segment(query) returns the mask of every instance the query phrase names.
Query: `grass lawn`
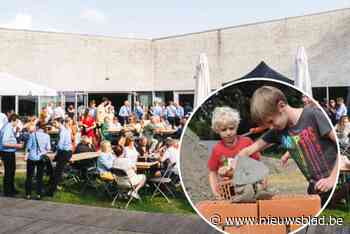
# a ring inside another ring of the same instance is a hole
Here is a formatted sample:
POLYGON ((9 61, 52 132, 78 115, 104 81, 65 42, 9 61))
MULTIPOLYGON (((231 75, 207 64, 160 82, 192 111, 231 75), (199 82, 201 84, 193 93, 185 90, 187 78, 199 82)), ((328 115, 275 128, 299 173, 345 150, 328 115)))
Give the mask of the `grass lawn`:
POLYGON ((345 205, 339 205, 335 208, 337 209, 326 209, 322 212, 320 216, 325 216, 326 218, 331 216, 332 217, 339 217, 343 218, 344 224, 349 225, 350 225, 350 213, 347 209, 345 205))
MULTIPOLYGON (((132 210, 148 212, 154 212, 178 214, 184 215, 195 214, 195 213, 185 196, 181 191, 176 193, 177 198, 172 198, 168 196, 172 203, 169 203, 160 195, 155 196, 151 201, 152 189, 154 188, 144 188, 140 190, 140 194, 142 201, 133 200, 129 205, 128 210, 132 210)), ((57 192, 54 197, 44 197, 43 200, 63 203, 67 203, 112 208, 111 203, 113 199, 106 194, 101 187, 98 192, 94 189, 88 189, 83 193, 81 193, 81 186, 77 184, 72 184, 70 185, 65 185, 62 190, 57 192)), ((25 173, 16 173, 15 184, 16 182, 16 187, 19 191, 18 197, 25 198, 25 191, 24 187, 25 181, 25 173)), ((118 199, 115 206, 117 207, 125 207, 127 201, 118 199)), ((0 185, 2 189, 2 176, 0 176, 0 185)))

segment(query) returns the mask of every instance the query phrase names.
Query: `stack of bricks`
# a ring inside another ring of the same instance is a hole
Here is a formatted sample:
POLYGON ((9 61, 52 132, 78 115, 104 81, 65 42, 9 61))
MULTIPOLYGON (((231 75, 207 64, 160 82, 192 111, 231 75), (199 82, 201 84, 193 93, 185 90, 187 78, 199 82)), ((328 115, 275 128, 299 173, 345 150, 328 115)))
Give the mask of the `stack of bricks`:
POLYGON ((292 196, 284 195, 275 196, 270 200, 260 200, 255 203, 232 203, 228 200, 214 201, 203 201, 197 204, 196 207, 202 216, 214 225, 228 233, 247 234, 253 233, 262 234, 285 234, 289 232, 294 231, 301 227, 301 225, 291 224, 282 224, 281 220, 287 218, 291 218, 315 216, 321 210, 321 203, 318 195, 294 195, 292 196), (254 224, 244 224, 244 225, 229 223, 235 219, 233 218, 240 218, 243 222, 243 218, 247 218, 258 221, 263 219, 266 223, 267 220, 278 219, 278 224, 268 224, 264 223, 254 224))

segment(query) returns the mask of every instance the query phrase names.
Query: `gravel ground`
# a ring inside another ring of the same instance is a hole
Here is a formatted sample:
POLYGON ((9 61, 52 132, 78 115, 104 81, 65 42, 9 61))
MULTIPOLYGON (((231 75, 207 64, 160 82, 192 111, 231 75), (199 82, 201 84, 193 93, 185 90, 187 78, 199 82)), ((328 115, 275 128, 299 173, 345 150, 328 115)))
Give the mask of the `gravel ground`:
MULTIPOLYGON (((181 176, 187 193, 193 204, 197 204, 199 201, 208 200, 213 200, 214 198, 211 192, 208 181, 208 174, 207 163, 210 153, 206 142, 201 141, 196 135, 187 128, 181 143, 181 160, 180 164, 181 176)), ((282 168, 278 159, 263 157, 262 161, 270 168, 270 175, 268 179, 271 188, 279 194, 306 194, 307 182, 296 166, 293 160, 289 160, 287 168, 282 168)))

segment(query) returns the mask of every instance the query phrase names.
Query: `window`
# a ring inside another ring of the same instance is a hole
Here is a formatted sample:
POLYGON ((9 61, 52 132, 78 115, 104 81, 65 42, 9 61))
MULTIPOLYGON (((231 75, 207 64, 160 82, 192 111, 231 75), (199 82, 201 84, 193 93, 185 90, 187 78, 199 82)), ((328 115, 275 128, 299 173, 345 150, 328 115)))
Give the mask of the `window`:
POLYGON ((34 115, 38 116, 38 97, 36 96, 19 96, 18 99, 18 112, 20 116, 29 116, 34 115))
POLYGON ((1 99, 1 112, 6 113, 8 111, 13 110, 14 112, 15 108, 15 96, 2 96, 1 99))

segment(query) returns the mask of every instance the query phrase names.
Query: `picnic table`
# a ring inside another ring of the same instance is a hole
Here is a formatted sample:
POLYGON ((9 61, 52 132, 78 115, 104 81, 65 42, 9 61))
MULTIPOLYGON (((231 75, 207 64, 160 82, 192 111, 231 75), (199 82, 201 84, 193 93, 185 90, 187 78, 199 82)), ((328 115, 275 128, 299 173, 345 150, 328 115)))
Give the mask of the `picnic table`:
POLYGON ((153 161, 155 162, 136 162, 136 166, 138 170, 146 170, 151 168, 157 165, 158 164, 160 163, 157 161, 153 161))
POLYGON ((159 131, 155 134, 167 135, 170 135, 175 133, 176 131, 176 129, 160 129, 156 131, 159 131))
POLYGON ((54 135, 59 134, 59 130, 57 129, 53 129, 55 130, 49 130, 47 133, 50 135, 54 135))
POLYGON ((119 133, 124 130, 123 129, 123 128, 109 128, 108 131, 110 133, 119 133))
POLYGON ((121 134, 121 133, 125 132, 123 133, 128 132, 133 132, 134 134, 135 130, 136 129, 127 126, 123 126, 125 127, 119 128, 109 129, 108 132, 110 135, 115 136, 120 136, 121 134))
POLYGON ((154 133, 156 139, 162 141, 163 141, 168 137, 174 134, 177 131, 174 129, 158 129, 155 133, 155 135, 154 133))
MULTIPOLYGON (((87 152, 83 153, 73 154, 71 160, 69 161, 74 162, 75 162, 88 159, 94 159, 98 157, 100 153, 101 152, 87 152)), ((53 152, 51 152, 46 155, 51 159, 49 160, 53 160, 56 154, 53 152)))

